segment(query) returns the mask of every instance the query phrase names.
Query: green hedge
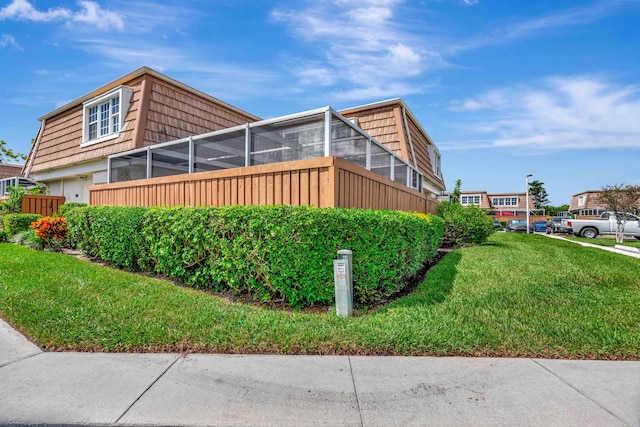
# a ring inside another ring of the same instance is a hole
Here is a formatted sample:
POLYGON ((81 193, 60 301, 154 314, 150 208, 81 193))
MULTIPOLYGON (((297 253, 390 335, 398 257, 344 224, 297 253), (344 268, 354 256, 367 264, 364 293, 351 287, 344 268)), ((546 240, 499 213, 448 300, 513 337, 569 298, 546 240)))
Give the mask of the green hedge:
POLYGON ((136 207, 97 206, 99 207, 76 207, 67 211, 66 219, 69 225, 69 239, 71 244, 84 252, 87 256, 100 259, 117 268, 136 270, 141 268, 140 262, 148 251, 148 246, 144 241, 142 230, 143 218, 148 209, 136 207))
POLYGON ((71 210, 80 207, 84 207, 88 205, 86 203, 72 202, 68 202, 59 206, 58 211, 59 216, 64 217, 66 217, 71 210))
POLYGON ((100 258, 114 265, 154 271, 199 288, 230 289, 237 293, 248 293, 260 300, 281 300, 297 307, 316 304, 330 304, 333 299, 333 260, 338 249, 352 249, 354 259, 354 294, 357 302, 368 304, 384 298, 402 287, 402 279, 414 275, 424 263, 435 257, 443 226, 441 218, 400 212, 349 209, 326 209, 284 206, 235 206, 231 207, 122 208, 118 207, 91 207, 74 209, 68 216, 71 237, 88 255, 100 258))
POLYGON ((28 230, 31 223, 38 220, 43 215, 35 214, 5 214, 3 220, 4 230, 7 235, 11 236, 16 234, 19 232, 28 230))

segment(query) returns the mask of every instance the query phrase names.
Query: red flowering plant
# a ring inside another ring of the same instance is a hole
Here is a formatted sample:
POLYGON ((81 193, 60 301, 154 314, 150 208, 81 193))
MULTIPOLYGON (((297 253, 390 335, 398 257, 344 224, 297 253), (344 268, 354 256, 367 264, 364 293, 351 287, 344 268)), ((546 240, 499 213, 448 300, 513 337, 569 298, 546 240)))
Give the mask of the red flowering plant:
POLYGON ((31 223, 30 227, 35 231, 35 236, 41 240, 45 248, 55 249, 60 247, 62 242, 66 239, 68 232, 68 224, 65 218, 61 217, 43 217, 31 223))

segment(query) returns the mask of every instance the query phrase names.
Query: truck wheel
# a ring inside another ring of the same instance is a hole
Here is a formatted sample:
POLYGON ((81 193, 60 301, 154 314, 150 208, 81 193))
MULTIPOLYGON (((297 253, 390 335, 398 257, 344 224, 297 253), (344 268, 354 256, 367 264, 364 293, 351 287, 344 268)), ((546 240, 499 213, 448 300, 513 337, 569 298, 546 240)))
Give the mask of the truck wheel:
POLYGON ((590 227, 586 227, 580 233, 582 237, 589 238, 593 238, 597 237, 598 233, 597 229, 590 227))

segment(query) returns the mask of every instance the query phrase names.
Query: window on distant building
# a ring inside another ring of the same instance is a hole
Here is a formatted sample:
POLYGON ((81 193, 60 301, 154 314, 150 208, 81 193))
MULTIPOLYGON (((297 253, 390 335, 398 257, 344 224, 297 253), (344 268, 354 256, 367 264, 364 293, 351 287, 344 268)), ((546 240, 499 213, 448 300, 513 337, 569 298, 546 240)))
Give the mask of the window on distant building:
POLYGON ((461 196, 461 204, 464 205, 480 205, 481 200, 481 196, 479 195, 465 195, 461 196))
POLYGON ((601 215, 601 213, 605 212, 605 209, 599 208, 595 208, 597 209, 583 209, 579 211, 579 215, 584 216, 597 216, 601 215))
POLYGON ((505 206, 518 206, 518 197, 493 197, 492 200, 492 206, 494 207, 505 206))
POLYGON ((586 196, 582 195, 578 197, 578 206, 584 206, 585 202, 585 197, 586 196))
POLYGON ((107 140, 118 136, 122 127, 122 122, 128 110, 132 92, 131 88, 121 86, 101 96, 88 101, 83 104, 83 135, 82 146, 89 145, 107 140))

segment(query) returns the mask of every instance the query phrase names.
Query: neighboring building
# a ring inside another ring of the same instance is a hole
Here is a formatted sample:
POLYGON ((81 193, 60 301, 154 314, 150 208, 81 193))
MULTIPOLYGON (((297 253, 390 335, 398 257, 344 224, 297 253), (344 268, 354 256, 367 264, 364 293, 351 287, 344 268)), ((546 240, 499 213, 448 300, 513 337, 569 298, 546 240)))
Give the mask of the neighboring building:
POLYGON ((19 165, 5 164, 0 162, 0 180, 7 178, 11 178, 21 176, 23 165, 19 165))
MULTIPOLYGON (((24 175, 46 184, 53 195, 64 195, 67 201, 89 202, 89 186, 103 184, 206 171, 212 171, 327 156, 340 157, 432 198, 445 190, 438 149, 401 99, 394 99, 335 112, 331 107, 263 121, 259 118, 146 67, 142 67, 91 92, 41 117, 41 126, 24 168, 24 175)), ((370 199, 376 195, 368 189, 370 199)))
MULTIPOLYGON (((492 193, 490 194, 485 191, 461 191, 461 204, 465 206, 470 205, 476 205, 484 209, 499 211, 526 211, 527 206, 526 197, 526 193, 492 193)), ((530 194, 529 197, 529 209, 533 211, 536 207, 530 194)))
POLYGON ((607 210, 605 206, 599 201, 600 191, 598 190, 591 190, 573 195, 569 208, 569 212, 574 215, 579 219, 596 218, 600 216, 602 212, 607 210))
MULTIPOLYGON (((487 210, 488 215, 501 218, 504 217, 526 217, 527 206, 526 199, 526 193, 488 193, 484 190, 476 191, 461 191, 460 201, 461 205, 466 206, 474 205, 487 210)), ((538 216, 543 217, 545 214, 543 209, 537 209, 530 194, 529 195, 529 212, 532 217, 538 216)), ((451 193, 446 193, 449 199, 451 198, 451 193)))
POLYGON ((20 185, 27 187, 31 187, 35 185, 33 182, 22 177, 22 173, 23 165, 18 165, 6 164, 0 163, 0 197, 7 196, 7 188, 10 186, 14 187, 20 185))

